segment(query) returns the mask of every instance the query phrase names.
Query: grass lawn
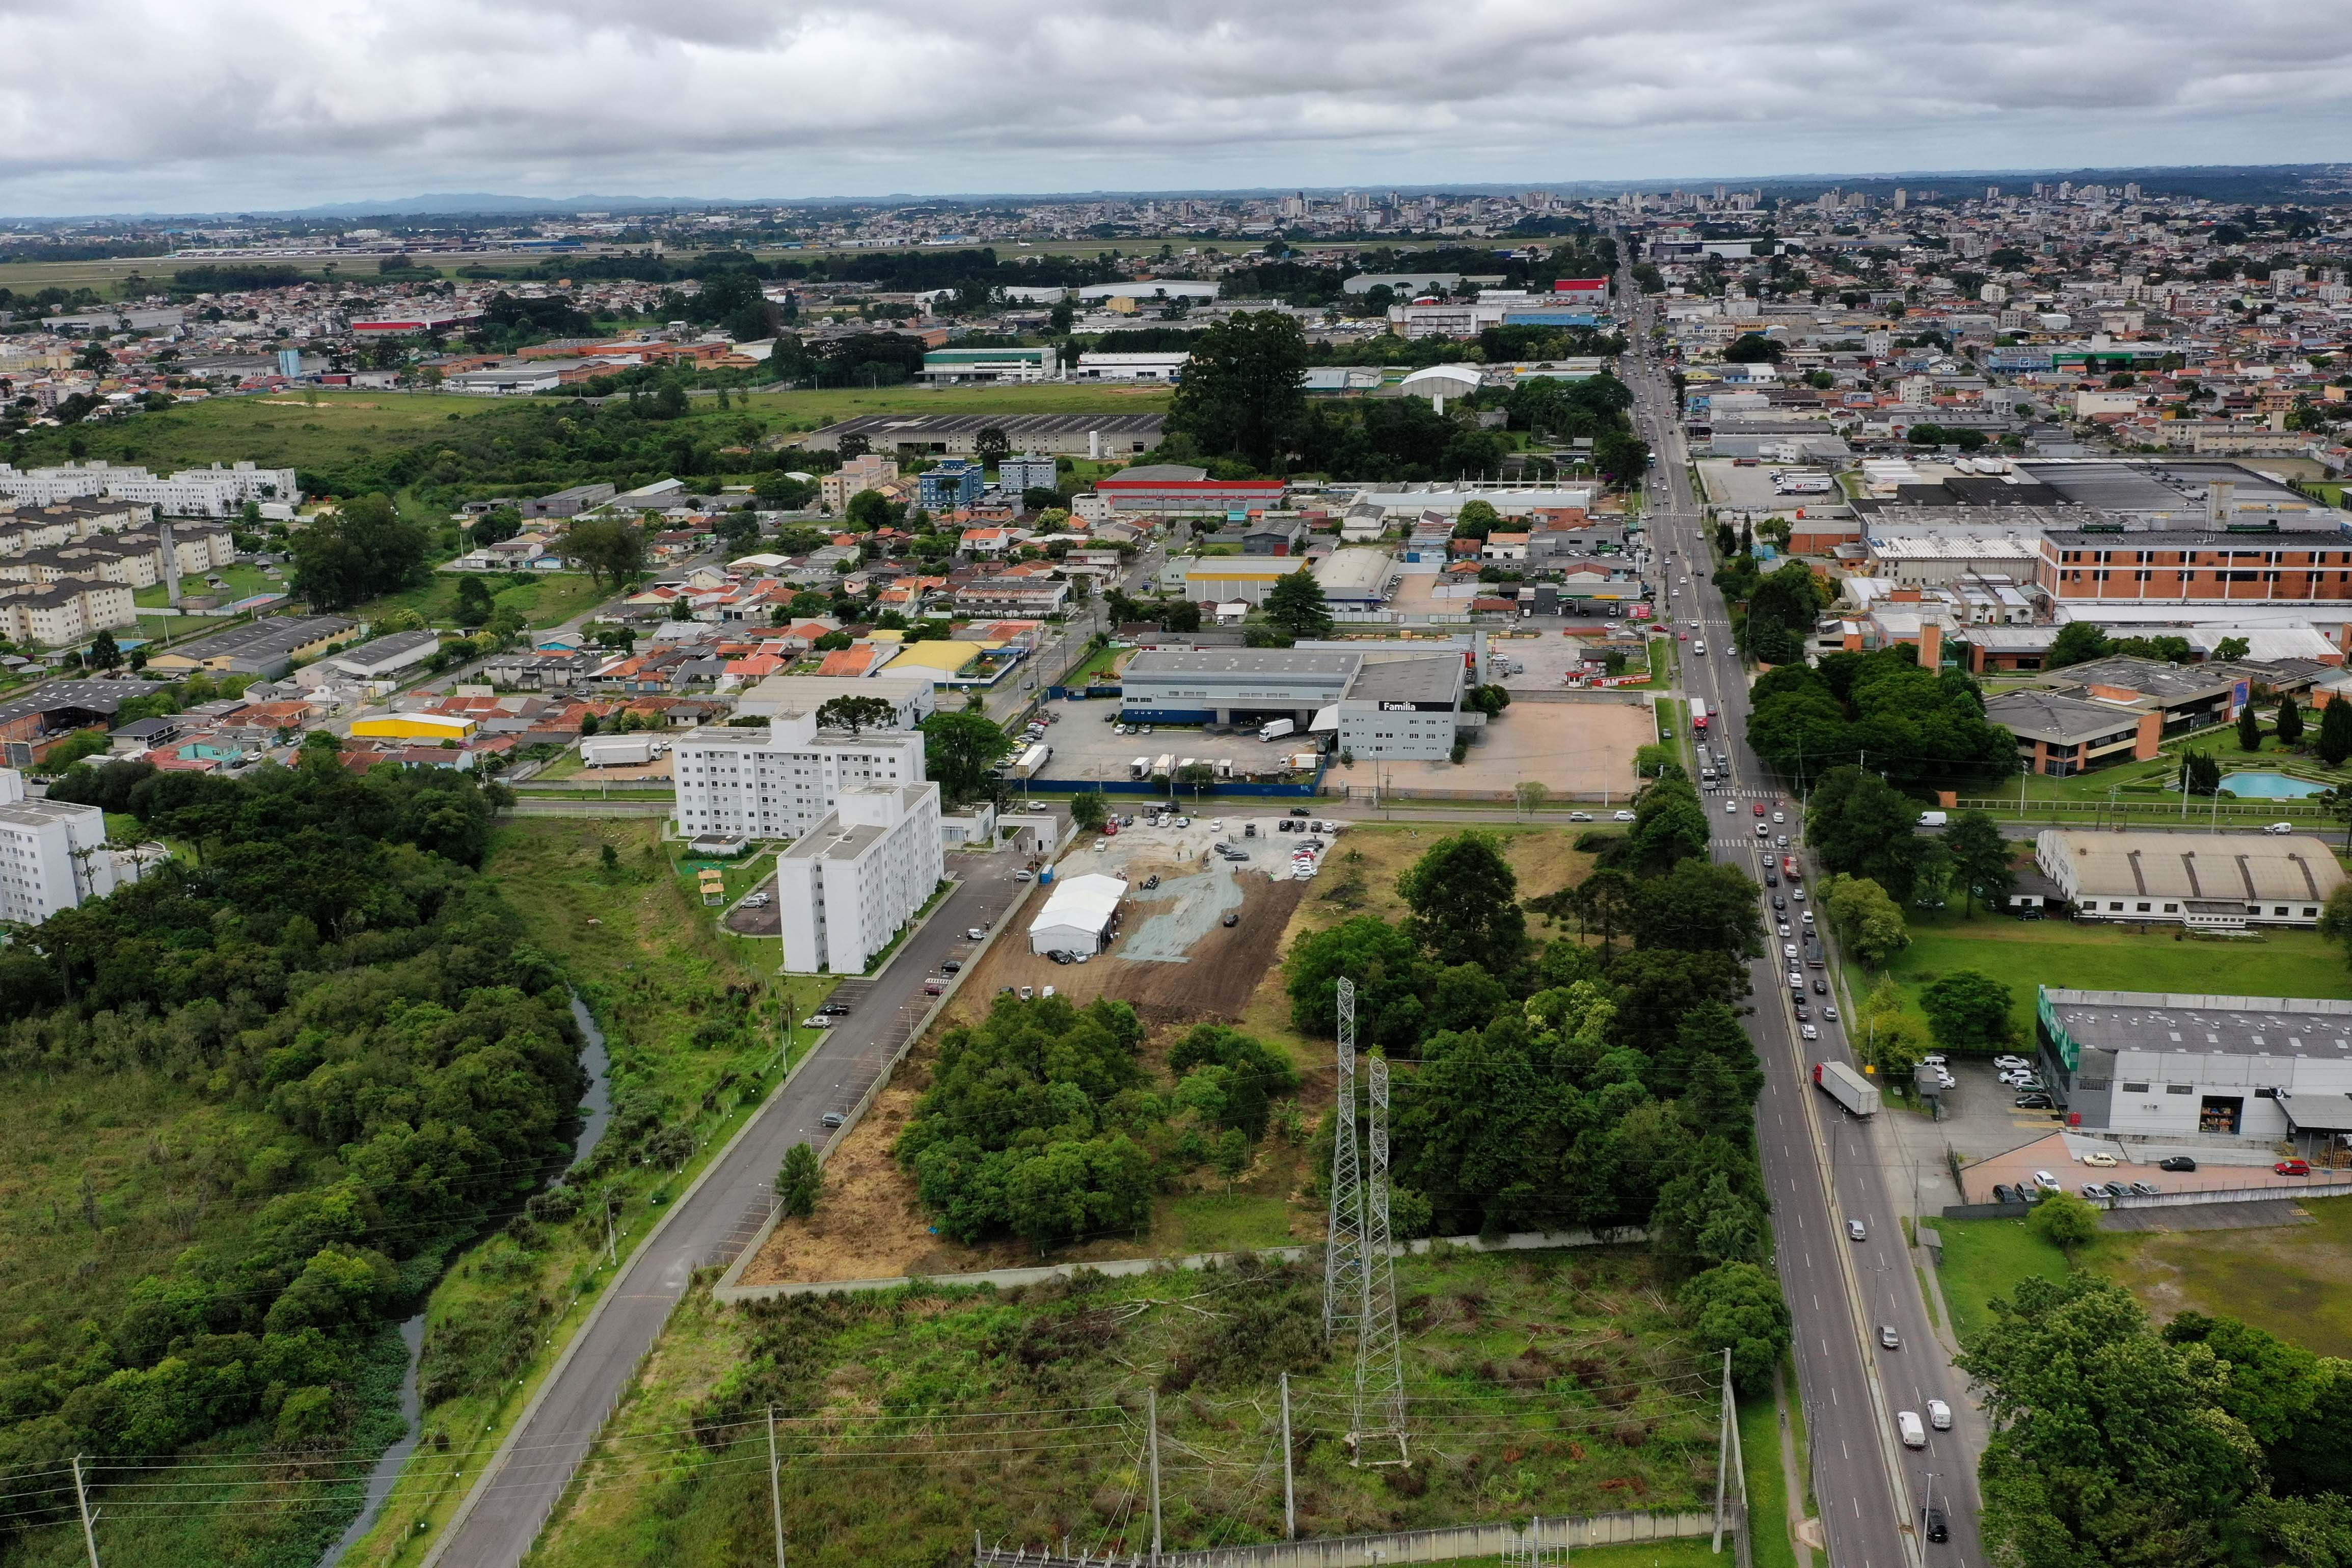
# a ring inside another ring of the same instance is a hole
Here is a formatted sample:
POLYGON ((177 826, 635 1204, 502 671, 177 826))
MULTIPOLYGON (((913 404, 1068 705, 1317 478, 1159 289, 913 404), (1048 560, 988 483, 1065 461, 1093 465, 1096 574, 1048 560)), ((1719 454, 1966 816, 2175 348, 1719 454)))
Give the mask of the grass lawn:
MULTIPOLYGON (((679 1311, 568 1500, 529 1563, 576 1568, 712 1568, 763 1560, 769 1527, 764 1410, 778 1410, 784 1534, 801 1568, 942 1563, 973 1538, 1129 1552, 1147 1542, 1139 1518, 1142 1391, 1158 1384, 1165 1531, 1171 1550, 1278 1540, 1283 1524, 1276 1377, 1290 1371, 1300 1533, 1310 1538, 1509 1518, 1707 1505, 1712 1498, 1716 1402, 1643 1256, 1614 1250, 1401 1259, 1398 1273, 1415 1464, 1410 1472, 1349 1466, 1345 1447, 1354 1358, 1326 1353, 1319 1323, 1319 1266, 1179 1272, 1003 1291, 921 1287, 726 1310, 698 1294, 679 1311), (993 1431, 1016 1409, 1026 1436, 1013 1442, 960 1435, 993 1431)), ((1589 1561, 1695 1565, 1688 1543, 1675 1542, 1589 1561)))
MULTIPOLYGON (((548 629, 598 607, 615 591, 597 584, 583 573, 546 573, 525 576, 483 575, 481 579, 491 589, 494 605, 517 608, 533 629, 548 629)), ((352 614, 369 619, 400 608, 415 609, 430 625, 455 626, 461 574, 436 573, 427 584, 364 604, 352 614)))
MULTIPOLYGON (((2305 1226, 2174 1233, 2104 1233, 2077 1257, 2077 1265, 2126 1286, 2159 1321, 2185 1310, 2236 1318, 2323 1355, 2352 1355, 2352 1199, 2329 1199, 2305 1204, 2316 1223, 2305 1226)), ((1937 1222, 1943 1245, 1940 1281, 1963 1341, 1990 1323, 1987 1302, 2009 1295, 2029 1275, 2061 1276, 2069 1265, 2060 1250, 2038 1238, 2021 1218, 1937 1222)))
POLYGON ((504 400, 460 395, 371 392, 319 394, 315 406, 295 397, 217 397, 143 415, 102 427, 75 426, 92 458, 165 468, 250 459, 265 467, 318 468, 365 454, 390 441, 409 445, 435 426, 490 412, 504 400))
POLYGON ((1918 993, 1939 975, 1973 968, 2010 984, 2018 1039, 2032 1037, 2037 984, 2065 988, 2352 999, 2352 974, 2340 950, 2310 931, 2267 931, 2259 941, 2219 942, 2177 941, 2160 928, 2145 935, 2123 927, 2053 921, 2023 921, 1980 913, 1969 921, 1949 910, 1935 914, 1911 910, 1911 942, 1888 966, 1916 1012, 1918 993))
MULTIPOLYGON (((283 575, 274 579, 266 575, 259 567, 234 564, 206 574, 222 578, 226 586, 213 590, 202 575, 183 579, 183 595, 211 593, 226 603, 257 595, 286 592, 289 579, 283 575)), ((169 589, 161 582, 134 593, 134 603, 142 609, 169 607, 169 589)))
MULTIPOLYGON (((1778 1410, 1769 1392, 1740 1398, 1738 1428, 1749 1508, 1752 1555, 1758 1568, 1794 1568, 1795 1560, 1782 1462, 1778 1410)), ((1579 1563, 1593 1560, 1599 1553, 1579 1553, 1579 1563)), ((1704 1552, 1707 1542, 1696 1542, 1704 1552)))
POLYGON ((872 389, 835 389, 754 394, 748 400, 752 413, 766 416, 776 429, 803 432, 867 414, 1147 414, 1165 412, 1173 393, 1165 388, 1128 390, 1102 386, 1041 384, 957 388, 908 386, 872 389))

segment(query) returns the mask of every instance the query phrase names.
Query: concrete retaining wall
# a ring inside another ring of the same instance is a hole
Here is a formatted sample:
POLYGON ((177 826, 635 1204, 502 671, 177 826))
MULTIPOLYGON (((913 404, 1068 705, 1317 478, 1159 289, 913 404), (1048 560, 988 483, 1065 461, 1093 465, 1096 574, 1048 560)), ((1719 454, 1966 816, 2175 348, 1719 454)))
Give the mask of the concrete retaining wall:
MULTIPOLYGON (((1654 1513, 1623 1512, 1530 1521, 1526 1528, 1500 1522, 1410 1531, 1185 1552, 1162 1552, 1155 1560, 1139 1553, 1126 1557, 1076 1558, 1001 1548, 977 1549, 973 1568, 1108 1568, 1116 1564, 1151 1563, 1182 1568, 1370 1568, 1373 1564, 1434 1563, 1495 1557, 1534 1544, 1539 1531, 1543 1545, 1571 1549, 1711 1537, 1716 1526, 1712 1510, 1693 1510, 1654 1513)), ((1738 1561, 1747 1562, 1745 1510, 1727 1508, 1726 1531, 1733 1537, 1738 1561)))
MULTIPOLYGON (((1161 1268, 1199 1268, 1234 1265, 1245 1260, 1292 1262, 1303 1260, 1313 1249, 1304 1247, 1282 1247, 1175 1257, 1110 1259, 925 1277, 926 1283, 948 1286, 1007 1288, 1092 1273, 1111 1277, 1131 1277, 1161 1268)), ((1397 1249, 1397 1256, 1423 1256, 1441 1246, 1478 1253, 1540 1250, 1645 1242, 1647 1232, 1636 1227, 1596 1233, 1589 1230, 1514 1234, 1492 1242, 1475 1236, 1415 1240, 1397 1249)), ((914 1282, 914 1276, 746 1286, 738 1282, 748 1259, 755 1256, 775 1224, 774 1216, 714 1289, 714 1300, 730 1304, 806 1295, 847 1293, 896 1289, 914 1282)))

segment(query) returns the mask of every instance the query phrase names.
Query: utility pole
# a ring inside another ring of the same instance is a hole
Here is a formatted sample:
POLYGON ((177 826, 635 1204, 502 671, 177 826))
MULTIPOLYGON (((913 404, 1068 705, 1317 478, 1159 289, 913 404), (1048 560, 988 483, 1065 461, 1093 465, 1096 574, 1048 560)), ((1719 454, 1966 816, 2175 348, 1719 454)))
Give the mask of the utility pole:
POLYGON ((1283 1448, 1283 1458, 1286 1540, 1297 1540, 1289 1386, 1288 1374, 1286 1371, 1281 1374, 1280 1387, 1281 1405, 1281 1438, 1283 1448))
POLYGON ((80 1456, 76 1455, 71 1461, 78 1506, 90 1568, 100 1568, 100 1557, 95 1542, 92 1519, 89 1508, 80 1456))
POLYGON ((1151 1521, 1150 1556, 1155 1564, 1160 1558, 1162 1544, 1160 1478, 1157 1423, 1157 1403, 1156 1389, 1147 1389, 1147 1442, 1150 1477, 1149 1484, 1151 1521))
POLYGON ((766 1412, 766 1434, 771 1473, 772 1513, 773 1526, 776 1568, 785 1568, 785 1547, 781 1507, 780 1469, 776 1447, 774 1410, 772 1405, 766 1412))
POLYGON ((612 1194, 608 1188, 604 1196, 604 1205, 606 1210, 608 1238, 608 1266, 617 1267, 616 1231, 612 1194))

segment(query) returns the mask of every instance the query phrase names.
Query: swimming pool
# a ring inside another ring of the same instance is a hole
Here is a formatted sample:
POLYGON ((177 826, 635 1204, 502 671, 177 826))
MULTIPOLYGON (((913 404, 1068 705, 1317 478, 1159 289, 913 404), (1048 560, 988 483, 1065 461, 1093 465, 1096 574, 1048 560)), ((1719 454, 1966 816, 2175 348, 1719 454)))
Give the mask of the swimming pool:
POLYGON ((2244 773, 2227 773, 2219 781, 2221 788, 2243 798, 2280 799, 2305 797, 2321 794, 2326 786, 2279 773, 2264 772, 2244 773))

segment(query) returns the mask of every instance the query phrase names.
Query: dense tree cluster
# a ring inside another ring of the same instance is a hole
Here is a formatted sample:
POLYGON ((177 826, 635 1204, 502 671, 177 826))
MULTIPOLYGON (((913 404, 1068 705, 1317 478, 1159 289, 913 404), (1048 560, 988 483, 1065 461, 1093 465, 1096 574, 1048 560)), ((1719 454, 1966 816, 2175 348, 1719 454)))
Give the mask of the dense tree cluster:
POLYGON ((291 770, 264 764, 237 782, 121 763, 74 769, 53 795, 136 816, 144 831, 186 847, 131 888, 55 916, 0 952, 0 1067, 12 1073, 149 1075, 268 1116, 280 1133, 261 1145, 189 1152, 191 1198, 257 1204, 246 1224, 212 1230, 118 1300, 92 1300, 84 1322, 17 1324, 0 1396, 0 1466, 42 1471, 82 1455, 162 1455, 257 1420, 264 1442, 293 1449, 347 1441, 356 1368, 384 1319, 418 1300, 448 1250, 562 1161, 583 1083, 563 982, 478 867, 488 839, 489 805, 463 773, 345 773, 327 747, 291 770))
MULTIPOLYGON (((1531 949, 1514 874, 1491 837, 1473 832, 1443 839, 1399 880, 1410 914, 1399 924, 1363 915, 1295 942, 1286 970, 1295 1026, 1313 1037, 1334 1032, 1334 981, 1344 973, 1355 983, 1358 1040, 1409 1061, 1395 1079, 1392 1143, 1398 1212, 1441 1234, 1644 1226, 1670 1274, 1701 1280, 1687 1302, 1709 1343, 1732 1344, 1742 1384, 1767 1383, 1789 1330, 1769 1275, 1769 1208, 1754 1149, 1753 1108, 1763 1077, 1736 1007, 1747 993, 1743 962, 1763 951, 1757 887, 1737 869, 1706 860, 1703 821, 1695 845, 1662 826, 1608 840, 1607 863, 1567 899, 1541 902, 1587 914, 1582 889, 1601 882, 1631 948, 1559 941, 1531 949)), ((1686 779, 1654 784, 1642 805, 1652 825, 1670 824, 1691 794, 1686 779)))
POLYGON ((1983 1393, 1995 1433, 1980 1465, 1984 1532, 1995 1560, 2036 1568, 2092 1563, 2173 1568, 2250 1562, 2283 1562, 2315 1568, 2352 1565, 2352 1457, 2340 1439, 2340 1408, 2352 1388, 2352 1365, 2317 1356, 2236 1321, 2185 1311, 2157 1331, 2128 1290, 2084 1271, 2055 1280, 2030 1276, 2009 1300, 1993 1302, 1993 1324, 1969 1341, 1958 1363, 1983 1393))
POLYGON ((1774 771, 1804 785, 1842 766, 1859 766, 1900 786, 1986 780, 2013 774, 2017 764, 2014 740, 2004 727, 1987 720, 1977 683, 1961 670, 1925 670, 1904 649, 1829 654, 1815 668, 1795 663, 1774 668, 1754 684, 1748 742, 1774 771))
POLYGON ((1295 1089, 1297 1080, 1286 1058, 1245 1035, 1213 1025, 1199 1026, 1171 1054, 1172 1089, 1155 1082, 1138 1058, 1144 1032, 1132 1009, 1122 1002, 1098 1000, 1080 1010, 1060 996, 1025 1002, 1001 995, 984 1020, 945 1036, 932 1081, 897 1146, 898 1156, 914 1175, 921 1200, 944 1233, 967 1241, 1009 1233, 1041 1246, 1101 1233, 1136 1230, 1149 1222, 1150 1199, 1163 1183, 1211 1160, 1230 1173, 1245 1164, 1250 1142, 1265 1132, 1271 1098, 1295 1089))

